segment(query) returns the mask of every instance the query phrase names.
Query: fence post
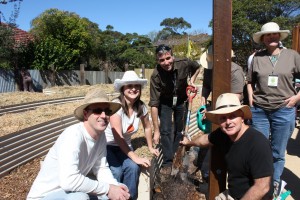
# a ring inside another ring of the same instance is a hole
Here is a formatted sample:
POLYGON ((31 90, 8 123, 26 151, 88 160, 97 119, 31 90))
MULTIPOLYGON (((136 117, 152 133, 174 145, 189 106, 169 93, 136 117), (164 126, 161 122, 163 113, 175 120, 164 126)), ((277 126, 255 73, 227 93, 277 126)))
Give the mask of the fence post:
POLYGON ((55 85, 55 80, 56 76, 54 64, 51 64, 50 67, 51 71, 50 75, 50 79, 51 87, 54 87, 55 85))
POLYGON ((105 78, 105 84, 108 84, 108 79, 109 81, 108 76, 108 63, 106 62, 104 66, 105 78))
POLYGON ((85 64, 80 64, 80 85, 85 85, 85 64))
POLYGON ((141 76, 140 74, 141 78, 145 78, 145 64, 142 64, 141 67, 141 76))
POLYGON ((292 49, 293 49, 299 53, 300 53, 300 23, 295 26, 294 27, 292 35, 293 35, 292 42, 292 49))

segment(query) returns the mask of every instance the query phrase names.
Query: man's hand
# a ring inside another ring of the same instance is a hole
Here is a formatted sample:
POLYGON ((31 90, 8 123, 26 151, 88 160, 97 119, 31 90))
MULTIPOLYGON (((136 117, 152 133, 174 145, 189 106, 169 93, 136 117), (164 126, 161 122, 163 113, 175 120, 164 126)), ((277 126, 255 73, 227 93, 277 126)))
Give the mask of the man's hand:
POLYGON ((160 138, 160 134, 159 130, 155 130, 154 132, 153 141, 155 145, 158 145, 159 143, 160 138))
POLYGON ((137 156, 133 161, 139 165, 144 166, 142 167, 146 167, 146 168, 151 166, 151 164, 149 160, 150 159, 139 157, 137 156))
POLYGON ((180 144, 187 146, 191 146, 191 141, 185 136, 184 136, 182 141, 180 141, 180 144))
POLYGON ((130 198, 129 190, 128 189, 126 185, 121 184, 118 186, 110 184, 109 186, 109 190, 107 195, 109 199, 114 200, 126 200, 130 198))

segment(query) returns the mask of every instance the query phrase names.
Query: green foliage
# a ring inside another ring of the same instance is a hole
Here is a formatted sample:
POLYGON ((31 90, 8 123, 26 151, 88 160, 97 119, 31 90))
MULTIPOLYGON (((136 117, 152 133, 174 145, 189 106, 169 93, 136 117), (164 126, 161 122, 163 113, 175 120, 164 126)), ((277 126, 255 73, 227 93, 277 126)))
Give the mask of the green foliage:
MULTIPOLYGON (((236 54, 237 58, 237 62, 242 66, 246 66, 248 57, 251 53, 253 44, 252 38, 252 34, 260 30, 262 25, 268 22, 272 21, 278 23, 281 29, 293 30, 291 28, 299 22, 300 14, 300 0, 233 0, 232 3, 233 8, 232 11, 232 47, 236 54)), ((283 41, 286 47, 291 47, 291 36, 289 38, 283 41)))
POLYGON ((125 65, 127 64, 131 67, 140 67, 141 64, 146 64, 146 66, 150 65, 154 59, 154 57, 149 54, 149 49, 153 48, 151 41, 148 37, 140 36, 136 33, 132 34, 128 33, 125 35, 119 32, 108 29, 98 34, 96 41, 95 49, 92 59, 91 57, 92 62, 99 66, 99 70, 103 70, 105 63, 109 63, 109 70, 114 71, 125 71, 125 65))
POLYGON ((176 18, 167 18, 163 20, 160 24, 160 26, 166 26, 160 31, 159 31, 154 41, 162 40, 166 40, 168 37, 178 35, 184 35, 188 34, 184 31, 186 30, 190 28, 191 28, 191 24, 186 21, 181 17, 180 18, 174 17, 176 18))
POLYGON ((97 25, 85 18, 81 18, 74 13, 64 11, 60 11, 56 9, 48 9, 32 21, 32 28, 30 32, 35 35, 36 39, 34 68, 39 69, 49 69, 51 64, 55 66, 55 70, 66 69, 73 69, 79 66, 79 61, 86 60, 89 54, 92 50, 92 36, 97 33, 97 25))
POLYGON ((165 26, 165 30, 166 29, 172 33, 172 35, 176 35, 185 34, 184 30, 191 28, 191 24, 186 21, 181 17, 180 18, 174 17, 176 18, 167 18, 163 20, 160 24, 160 26, 165 26))

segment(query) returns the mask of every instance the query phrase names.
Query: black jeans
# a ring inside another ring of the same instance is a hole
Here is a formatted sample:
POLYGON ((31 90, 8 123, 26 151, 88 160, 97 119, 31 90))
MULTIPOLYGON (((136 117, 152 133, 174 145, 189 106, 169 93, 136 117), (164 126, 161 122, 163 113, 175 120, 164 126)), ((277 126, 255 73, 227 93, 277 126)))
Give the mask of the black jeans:
POLYGON ((159 108, 160 128, 161 140, 161 144, 163 156, 163 161, 162 165, 165 166, 171 166, 172 164, 174 155, 179 145, 179 141, 183 139, 182 131, 183 131, 186 119, 187 104, 183 103, 174 107, 171 106, 166 104, 161 104, 159 108), (172 116, 174 120, 173 122, 174 122, 172 125, 172 116))

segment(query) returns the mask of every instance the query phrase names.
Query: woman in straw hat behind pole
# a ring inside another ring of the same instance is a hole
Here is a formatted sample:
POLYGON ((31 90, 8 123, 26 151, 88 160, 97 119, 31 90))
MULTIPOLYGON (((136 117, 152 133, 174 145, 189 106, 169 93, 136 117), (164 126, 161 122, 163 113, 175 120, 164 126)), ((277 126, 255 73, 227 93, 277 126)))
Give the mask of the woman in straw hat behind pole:
POLYGON ((213 145, 220 151, 225 153, 224 158, 226 162, 228 171, 228 190, 222 193, 215 198, 217 200, 249 199, 254 200, 268 199, 269 200, 272 198, 272 185, 273 165, 271 149, 269 142, 261 133, 245 124, 244 120, 251 118, 251 112, 249 106, 241 104, 236 94, 230 93, 221 94, 217 99, 216 104, 216 109, 205 113, 206 119, 220 126, 218 129, 209 134, 204 134, 194 140, 190 141, 185 137, 181 144, 191 146, 207 147, 213 145))
POLYGON ((300 93, 297 93, 294 87, 294 79, 300 77, 300 56, 296 51, 289 49, 283 49, 279 42, 283 40, 289 35, 289 30, 280 30, 278 23, 270 22, 263 25, 260 31, 253 34, 253 39, 256 43, 263 44, 266 49, 256 53, 250 66, 247 77, 247 87, 249 99, 249 103, 253 115, 252 119, 253 127, 263 133, 270 141, 273 150, 274 172, 274 184, 275 188, 274 195, 278 196, 277 189, 281 182, 281 177, 285 163, 285 152, 288 141, 295 127, 295 105, 300 99, 300 93))
POLYGON ((134 71, 126 71, 122 79, 116 79, 114 83, 115 90, 120 92, 120 96, 112 102, 118 102, 122 104, 122 106, 120 110, 110 118, 110 123, 105 131, 108 144, 107 146, 108 162, 114 176, 117 180, 128 186, 131 197, 131 199, 137 199, 138 193, 137 189, 140 171, 139 165, 145 167, 149 167, 150 163, 149 159, 140 157, 134 152, 131 142, 131 136, 138 131, 140 121, 142 122, 144 129, 149 151, 156 156, 160 155, 157 149, 153 148, 152 141, 152 131, 147 108, 143 101, 141 101, 141 90, 147 83, 147 79, 140 79, 134 71))

